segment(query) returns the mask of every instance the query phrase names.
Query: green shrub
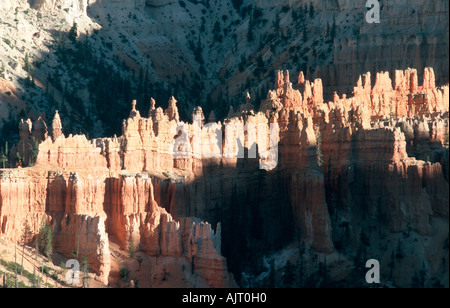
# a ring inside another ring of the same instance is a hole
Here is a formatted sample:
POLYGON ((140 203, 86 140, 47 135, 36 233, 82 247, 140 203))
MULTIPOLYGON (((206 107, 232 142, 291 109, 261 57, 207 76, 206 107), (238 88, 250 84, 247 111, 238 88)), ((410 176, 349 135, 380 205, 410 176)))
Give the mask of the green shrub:
POLYGON ((126 267, 122 267, 119 272, 120 277, 124 283, 125 282, 128 281, 129 277, 129 271, 126 267))
POLYGON ((3 41, 11 48, 13 48, 13 46, 10 40, 6 38, 4 38, 3 41))

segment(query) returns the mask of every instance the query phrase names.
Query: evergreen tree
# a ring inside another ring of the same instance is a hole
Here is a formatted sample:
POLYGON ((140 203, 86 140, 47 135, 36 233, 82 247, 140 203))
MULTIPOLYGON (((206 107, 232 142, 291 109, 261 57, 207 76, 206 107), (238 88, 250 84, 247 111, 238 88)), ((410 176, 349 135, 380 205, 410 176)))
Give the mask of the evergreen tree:
POLYGON ((363 246, 363 259, 366 259, 367 255, 367 247, 371 246, 370 245, 370 241, 367 235, 364 231, 365 230, 361 230, 360 236, 360 240, 363 246))
POLYGON ((19 287, 18 286, 17 273, 18 275, 17 268, 17 244, 15 241, 14 252, 15 261, 14 259, 15 276, 15 288, 19 287))
POLYGON ((305 276, 305 272, 304 268, 306 268, 305 264, 304 255, 306 248, 305 250, 305 245, 303 241, 300 241, 301 244, 299 246, 299 257, 297 261, 297 277, 296 282, 298 287, 302 287, 304 286, 305 276))
POLYGON ((91 279, 89 275, 89 264, 87 258, 87 256, 82 256, 81 259, 81 268, 83 275, 82 281, 83 287, 84 288, 89 288, 90 284, 90 279, 91 279))
POLYGON ((5 144, 5 148, 2 152, 0 159, 0 160, 2 163, 3 168, 6 168, 8 165, 8 143, 6 140, 5 144))
POLYGON ((76 22, 74 22, 72 27, 69 32, 68 36, 69 38, 72 42, 73 43, 75 43, 77 39, 78 35, 78 27, 76 22))
POLYGON ((232 0, 233 7, 239 12, 240 8, 243 3, 243 0, 232 0))
POLYGON ((122 281, 122 282, 126 283, 128 281, 129 277, 129 272, 128 268, 124 267, 122 267, 119 272, 119 275, 122 281))
POLYGON ((395 256, 394 249, 391 253, 391 256, 390 261, 388 265, 390 270, 390 279, 392 280, 394 276, 393 275, 395 264, 395 256))
POLYGON ((318 166, 321 167, 323 163, 323 153, 321 148, 322 146, 322 138, 320 130, 318 129, 316 133, 316 154, 318 166))
POLYGON ((298 14, 296 10, 292 10, 292 11, 291 15, 294 22, 298 20, 298 14))
POLYGON ((202 55, 202 51, 201 36, 199 36, 198 39, 197 46, 195 46, 194 53, 195 58, 198 63, 202 65, 204 64, 203 56, 202 55))
POLYGON ((27 81, 29 85, 31 85, 33 81, 32 74, 32 69, 31 67, 28 53, 25 54, 24 65, 24 69, 27 73, 27 81))
POLYGON ((46 257, 51 258, 51 257, 53 250, 53 234, 51 225, 46 225, 48 224, 44 221, 43 220, 39 234, 39 248, 40 250, 46 257))
POLYGON ((32 138, 33 146, 32 150, 31 163, 28 165, 34 165, 37 159, 38 154, 39 150, 39 143, 33 136, 32 138))
POLYGON ((4 78, 5 77, 4 74, 6 70, 4 63, 2 61, 0 69, 0 77, 4 78))
POLYGON ((129 243, 128 248, 129 257, 132 259, 134 259, 135 255, 135 247, 133 239, 131 238, 129 243))
POLYGON ((335 16, 333 16, 333 21, 330 31, 330 35, 331 39, 334 39, 336 36, 336 23, 335 16))
POLYGON ((295 276, 295 269, 291 262, 289 261, 288 260, 284 269, 284 274, 283 279, 284 287, 289 288, 293 287, 293 284, 295 276))
POLYGON ((275 276, 275 268, 274 261, 273 258, 270 262, 270 270, 268 279, 269 287, 271 288, 275 288, 276 283, 275 276))
POLYGON ((280 19, 279 12, 277 12, 276 15, 275 20, 273 22, 273 27, 276 33, 277 32, 278 32, 280 28, 280 19))
POLYGON ((309 13, 309 17, 312 18, 314 17, 315 13, 314 6, 312 2, 310 4, 309 13))
POLYGON ((214 40, 218 42, 222 42, 222 38, 221 31, 220 22, 218 21, 216 21, 213 28, 213 32, 214 40))
POLYGON ((254 35, 253 31, 254 23, 254 19, 253 14, 250 18, 249 25, 248 23, 247 37, 247 41, 250 42, 254 40, 254 35))
POLYGON ((303 28, 302 39, 303 43, 304 43, 308 40, 308 36, 306 26, 306 24, 303 28))
POLYGON ((24 66, 24 70, 28 73, 30 73, 31 68, 30 70, 29 56, 27 52, 25 55, 24 66))
POLYGON ((419 271, 416 271, 413 277, 412 278, 412 288, 425 288, 425 277, 426 273, 424 269, 423 268, 419 271))

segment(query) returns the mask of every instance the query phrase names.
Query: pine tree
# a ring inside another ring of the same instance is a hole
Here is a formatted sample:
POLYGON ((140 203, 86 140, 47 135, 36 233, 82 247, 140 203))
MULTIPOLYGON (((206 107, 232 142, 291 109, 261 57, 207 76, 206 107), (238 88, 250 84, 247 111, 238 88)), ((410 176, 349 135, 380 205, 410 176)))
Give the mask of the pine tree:
POLYGON ((14 259, 15 267, 15 288, 18 288, 17 271, 17 242, 15 242, 14 250, 14 254, 15 260, 14 259))
POLYGON ((390 269, 390 277, 391 281, 393 279, 393 275, 395 264, 395 256, 394 249, 391 253, 391 256, 390 261, 388 265, 390 269))
POLYGON ((221 27, 219 21, 216 21, 214 25, 213 31, 214 40, 218 42, 222 42, 221 27))
POLYGON ((2 154, 0 158, 1 161, 4 169, 5 168, 8 166, 8 143, 6 140, 5 145, 5 149, 4 149, 2 154))
POLYGON ((135 248, 133 238, 131 237, 128 247, 128 251, 130 259, 134 259, 135 255, 135 248))
POLYGON ((302 287, 304 286, 305 274, 306 274, 304 269, 306 268, 305 263, 304 257, 305 249, 305 245, 303 241, 298 241, 302 244, 299 244, 299 258, 297 261, 297 266, 298 270, 296 282, 298 287, 302 287))
POLYGON ((0 77, 4 78, 5 77, 4 74, 6 70, 4 63, 2 61, 0 69, 0 77))
POLYGON ((316 154, 318 166, 321 167, 323 163, 323 153, 321 148, 322 146, 322 138, 320 130, 318 128, 316 135, 317 135, 316 140, 316 154))
POLYGON ((32 142, 33 147, 32 148, 32 152, 31 161, 29 165, 34 165, 37 159, 38 154, 39 150, 39 143, 33 136, 32 139, 33 144, 32 142))
POLYGON ((276 283, 275 276, 275 268, 274 261, 273 258, 270 262, 270 270, 268 279, 269 287, 271 288, 275 288, 276 283))
POLYGON ((239 12, 241 5, 242 7, 243 1, 243 0, 232 0, 233 7, 239 12))
POLYGON ((252 42, 254 40, 253 25, 254 21, 253 23, 253 17, 252 17, 248 25, 247 37, 247 41, 250 42, 252 42))
POLYGON ((295 273, 294 271, 295 269, 291 262, 288 260, 284 269, 284 275, 283 279, 284 287, 289 288, 293 287, 294 277, 295 279, 295 273))
POLYGON ((314 17, 315 13, 314 6, 312 2, 310 4, 309 13, 309 17, 312 18, 314 17))
POLYGON ((30 226, 29 226, 27 221, 25 221, 24 231, 23 238, 22 256, 21 263, 21 275, 23 275, 23 271, 24 267, 23 265, 24 259, 25 250, 25 246, 28 241, 28 235, 30 232, 30 226))
POLYGON ((419 271, 416 271, 413 277, 412 278, 412 288, 425 288, 425 277, 426 273, 424 269, 423 268, 419 271))
POLYGON ((29 84, 32 84, 33 79, 32 78, 32 69, 30 64, 29 57, 28 53, 25 54, 24 65, 24 69, 27 73, 27 80, 29 84))
POLYGON ((303 27, 302 40, 304 43, 308 40, 308 36, 307 32, 306 25, 303 27))
POLYGON ((276 15, 275 20, 273 22, 273 27, 276 33, 279 31, 280 27, 280 19, 279 12, 277 12, 276 15))
POLYGON ((141 265, 143 261, 142 257, 139 255, 137 257, 137 262, 138 260, 139 267, 138 271, 140 271, 141 267, 141 265))
POLYGON ((335 16, 333 16, 333 23, 330 30, 330 35, 331 39, 334 39, 336 36, 336 23, 335 16))
POLYGON ((368 237, 364 231, 365 230, 361 230, 360 236, 360 240, 363 246, 363 259, 366 259, 367 253, 367 247, 371 246, 370 245, 370 241, 368 237))
POLYGON ((82 282, 83 286, 83 288, 89 288, 90 284, 90 279, 91 279, 89 275, 89 264, 87 258, 87 256, 82 256, 81 259, 81 267, 83 274, 82 282))
POLYGON ((36 264, 38 264, 38 259, 39 241, 39 234, 36 238, 35 243, 35 258, 33 268, 33 287, 38 288, 40 287, 40 276, 39 278, 37 274, 36 276, 36 264))
POLYGON ((30 71, 29 57, 28 53, 26 53, 24 62, 25 62, 24 68, 27 73, 31 72, 30 71))
POLYGON ((46 225, 48 224, 44 221, 43 220, 39 235, 40 240, 39 242, 39 246, 40 250, 46 257, 51 258, 51 257, 53 250, 53 234, 51 225, 46 225))
POLYGON ((76 22, 74 22, 72 27, 69 32, 68 36, 69 38, 72 42, 73 43, 75 43, 77 39, 78 35, 78 30, 77 26, 78 27, 76 22))
POLYGON ((296 10, 292 10, 292 11, 291 15, 294 22, 296 22, 298 19, 298 14, 296 10))

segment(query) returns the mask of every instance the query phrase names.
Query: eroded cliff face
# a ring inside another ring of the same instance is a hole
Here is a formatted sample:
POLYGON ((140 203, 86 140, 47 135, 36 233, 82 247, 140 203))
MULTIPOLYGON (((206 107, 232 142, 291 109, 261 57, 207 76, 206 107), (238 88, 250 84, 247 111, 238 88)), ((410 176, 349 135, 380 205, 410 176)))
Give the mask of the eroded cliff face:
POLYGON ((110 237, 126 251, 132 240, 137 250, 147 253, 150 257, 170 257, 176 259, 186 259, 190 262, 180 261, 192 265, 191 271, 206 281, 206 286, 217 287, 234 286, 234 281, 228 272, 225 258, 221 254, 221 237, 220 224, 213 229, 210 224, 195 218, 187 218, 177 221, 164 209, 158 206, 155 200, 152 179, 139 174, 133 175, 124 174, 116 178, 107 177, 101 173, 67 172, 61 171, 35 172, 33 167, 23 171, 1 171, 1 225, 2 237, 12 242, 32 242, 39 230, 43 221, 51 223, 55 237, 53 250, 71 258, 75 250, 81 256, 86 257, 90 267, 98 276, 99 281, 108 284, 111 265, 111 259, 109 245, 110 237), (10 199, 15 195, 15 200, 10 199))
MULTIPOLYGON (((341 93, 350 93, 353 85, 349 82, 362 72, 369 71, 373 73, 382 70, 388 70, 392 75, 395 69, 406 69, 410 67, 417 68, 421 77, 425 67, 435 67, 439 80, 448 80, 448 70, 436 70, 439 66, 448 66, 448 57, 446 53, 448 46, 448 31, 437 31, 435 26, 424 26, 429 21, 448 25, 448 19, 444 16, 449 9, 448 2, 444 1, 425 2, 415 1, 404 2, 399 0, 380 4, 380 24, 365 23, 365 13, 360 10, 363 3, 347 1, 339 1, 339 12, 353 12, 356 27, 351 30, 353 35, 345 31, 334 40, 334 52, 332 65, 320 68, 325 84, 330 85, 334 88, 339 85, 341 93), (391 32, 387 29, 395 29, 396 31, 391 32)), ((350 14, 343 15, 337 17, 337 24, 347 18, 350 14)))
MULTIPOLYGON (((394 84, 387 73, 378 73, 372 89, 368 74, 357 82, 353 97, 335 95, 333 102, 323 102, 322 80, 308 81, 300 72, 296 85, 291 84, 289 72, 278 72, 274 89, 270 91, 256 114, 253 110, 251 96, 237 111, 231 110, 223 123, 214 121, 213 114, 207 124, 201 108, 194 109, 192 123, 180 122, 175 98, 171 98, 166 111, 151 104, 148 116, 141 116, 134 101, 128 119, 123 120, 122 136, 89 140, 81 135, 66 137, 62 134, 58 112, 53 122, 51 136, 40 142, 35 167, 1 171, 0 192, 0 228, 2 236, 12 241, 23 241, 26 229, 32 237, 37 233, 42 219, 51 222, 55 235, 55 250, 69 256, 76 246, 84 254, 101 281, 107 284, 112 265, 109 251, 111 243, 125 249, 132 243, 149 258, 169 258, 183 265, 182 273, 188 282, 186 266, 209 286, 220 287, 236 285, 233 276, 242 284, 244 272, 257 271, 262 258, 295 243, 321 256, 345 255, 346 261, 358 265, 361 250, 389 263, 390 251, 399 234, 413 232, 418 244, 404 242, 408 249, 416 244, 421 257, 395 266, 406 267, 391 278, 400 285, 407 286, 423 262, 431 274, 425 284, 433 284, 431 276, 448 285, 437 263, 443 260, 448 263, 448 254, 429 255, 423 245, 428 237, 435 247, 448 236, 448 86, 435 87, 433 70, 427 67, 420 87, 415 70, 396 71, 394 84)), ((37 133, 31 130, 30 121, 21 123, 21 144, 33 136, 47 136, 44 123, 37 121, 37 133)), ((162 277, 158 271, 149 271, 148 277, 162 277)))

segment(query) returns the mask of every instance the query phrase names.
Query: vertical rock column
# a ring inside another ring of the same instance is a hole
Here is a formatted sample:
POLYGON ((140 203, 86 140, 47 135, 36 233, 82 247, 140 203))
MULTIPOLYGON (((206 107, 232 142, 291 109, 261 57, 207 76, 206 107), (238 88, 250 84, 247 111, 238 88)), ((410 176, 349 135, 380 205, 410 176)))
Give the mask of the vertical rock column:
POLYGON ((26 171, 19 169, 11 169, 9 170, 0 170, 0 237, 13 242, 24 243, 30 243, 34 239, 34 235, 38 233, 41 225, 42 221, 47 221, 49 218, 46 213, 46 180, 39 177, 30 176, 26 171))
POLYGON ((67 180, 66 196, 65 203, 65 212, 63 217, 60 222, 60 227, 55 235, 55 250, 67 256, 72 256, 74 251, 78 253, 79 259, 86 257, 89 264, 90 268, 96 272, 103 283, 107 284, 110 270, 110 258, 108 234, 106 232, 106 214, 102 210, 104 194, 105 189, 103 180, 90 177, 81 179, 76 172, 72 172, 67 180))

